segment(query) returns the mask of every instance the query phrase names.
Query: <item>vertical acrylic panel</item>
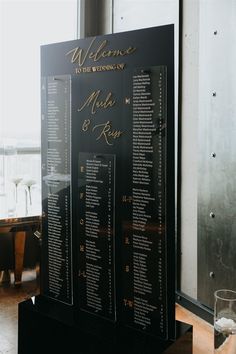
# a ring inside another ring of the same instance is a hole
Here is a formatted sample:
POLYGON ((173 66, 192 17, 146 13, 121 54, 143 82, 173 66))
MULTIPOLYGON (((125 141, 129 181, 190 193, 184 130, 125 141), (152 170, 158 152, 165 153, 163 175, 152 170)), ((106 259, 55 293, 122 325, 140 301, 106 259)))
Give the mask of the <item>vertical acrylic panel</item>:
POLYGON ((80 308, 87 311, 112 320, 116 319, 115 308, 115 268, 114 264, 115 248, 115 207, 114 203, 115 183, 115 156, 106 154, 79 153, 78 175, 80 208, 79 216, 79 254, 78 258, 79 266, 79 278, 80 308))
POLYGON ((59 75, 55 77, 42 77, 42 130, 46 133, 42 135, 42 172, 43 220, 42 230, 43 238, 42 271, 42 293, 59 301, 69 304, 73 302, 72 295, 73 291, 71 277, 72 277, 71 232, 71 80, 69 75, 59 75))
POLYGON ((198 299, 203 303, 211 307, 213 306, 213 293, 216 289, 225 288, 236 289, 236 280, 235 276, 236 268, 236 185, 235 181, 236 165, 236 88, 235 84, 236 80, 235 64, 236 60, 236 34, 235 30, 236 10, 236 4, 234 0, 225 2, 219 1, 201 1, 200 12, 200 37, 199 56, 200 72, 199 101, 199 155, 198 166, 199 170, 198 179, 198 299))
MULTIPOLYGON (((124 241, 123 252, 123 313, 125 324, 140 330, 144 330, 148 333, 166 336, 167 310, 167 278, 164 270, 167 266, 167 240, 166 197, 167 140, 167 89, 166 85, 167 79, 167 71, 165 66, 158 66, 134 69, 131 77, 132 87, 126 88, 126 95, 130 96, 129 90, 132 89, 132 157, 132 181, 128 186, 125 198, 122 235, 124 241)), ((128 76, 125 81, 129 81, 128 76)))

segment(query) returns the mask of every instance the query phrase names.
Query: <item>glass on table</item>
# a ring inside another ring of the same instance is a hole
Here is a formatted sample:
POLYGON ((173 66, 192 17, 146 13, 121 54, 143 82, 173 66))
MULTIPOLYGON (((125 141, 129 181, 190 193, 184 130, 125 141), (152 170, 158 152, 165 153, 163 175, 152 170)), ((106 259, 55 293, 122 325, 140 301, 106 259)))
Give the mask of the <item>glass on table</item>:
POLYGON ((214 301, 215 299, 214 308, 214 343, 215 353, 228 354, 236 354, 236 291, 225 289, 217 290, 214 294, 214 301))

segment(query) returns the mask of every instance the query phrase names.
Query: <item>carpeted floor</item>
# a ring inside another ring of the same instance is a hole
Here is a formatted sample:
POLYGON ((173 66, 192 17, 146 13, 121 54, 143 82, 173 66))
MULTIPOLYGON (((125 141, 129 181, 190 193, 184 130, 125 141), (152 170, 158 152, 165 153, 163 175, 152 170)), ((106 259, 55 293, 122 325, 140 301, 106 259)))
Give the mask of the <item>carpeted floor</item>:
POLYGON ((14 287, 14 283, 13 274, 11 274, 11 283, 6 285, 0 285, 0 354, 17 354, 17 327, 18 307, 18 303, 30 297, 35 295, 39 292, 38 283, 36 277, 36 270, 27 270, 23 272, 22 281, 22 285, 19 289, 14 287))

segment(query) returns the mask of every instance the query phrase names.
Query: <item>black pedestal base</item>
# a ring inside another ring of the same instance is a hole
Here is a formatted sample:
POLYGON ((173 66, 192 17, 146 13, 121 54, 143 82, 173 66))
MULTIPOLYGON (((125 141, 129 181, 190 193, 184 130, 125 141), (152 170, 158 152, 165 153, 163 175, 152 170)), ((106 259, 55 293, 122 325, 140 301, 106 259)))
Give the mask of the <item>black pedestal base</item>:
POLYGON ((101 323, 100 330, 94 331, 94 323, 91 322, 91 329, 88 322, 83 326, 82 324, 72 325, 62 323, 50 316, 40 304, 40 301, 34 302, 30 299, 19 304, 18 348, 18 354, 100 354, 157 354, 161 353, 178 354, 188 354, 192 353, 192 339, 190 327, 176 321, 177 329, 177 337, 180 337, 174 341, 170 340, 166 341, 148 336, 128 328, 121 328, 111 325, 111 329, 106 331, 106 328, 101 323))

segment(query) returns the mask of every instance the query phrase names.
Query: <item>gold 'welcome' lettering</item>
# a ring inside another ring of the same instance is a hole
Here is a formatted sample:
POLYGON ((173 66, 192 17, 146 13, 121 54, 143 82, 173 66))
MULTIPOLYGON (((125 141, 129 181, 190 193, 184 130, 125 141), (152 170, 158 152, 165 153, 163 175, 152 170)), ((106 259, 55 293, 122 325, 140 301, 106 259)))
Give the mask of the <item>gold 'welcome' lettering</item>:
POLYGON ((130 46, 125 49, 113 49, 105 50, 108 44, 107 40, 102 41, 95 50, 96 51, 92 51, 92 48, 95 42, 96 38, 95 36, 90 43, 87 49, 83 49, 79 47, 74 48, 65 54, 68 55, 66 56, 71 55, 71 63, 75 63, 79 65, 79 66, 83 66, 85 62, 88 58, 93 60, 95 62, 99 61, 101 58, 114 57, 129 55, 135 52, 137 48, 130 46))

